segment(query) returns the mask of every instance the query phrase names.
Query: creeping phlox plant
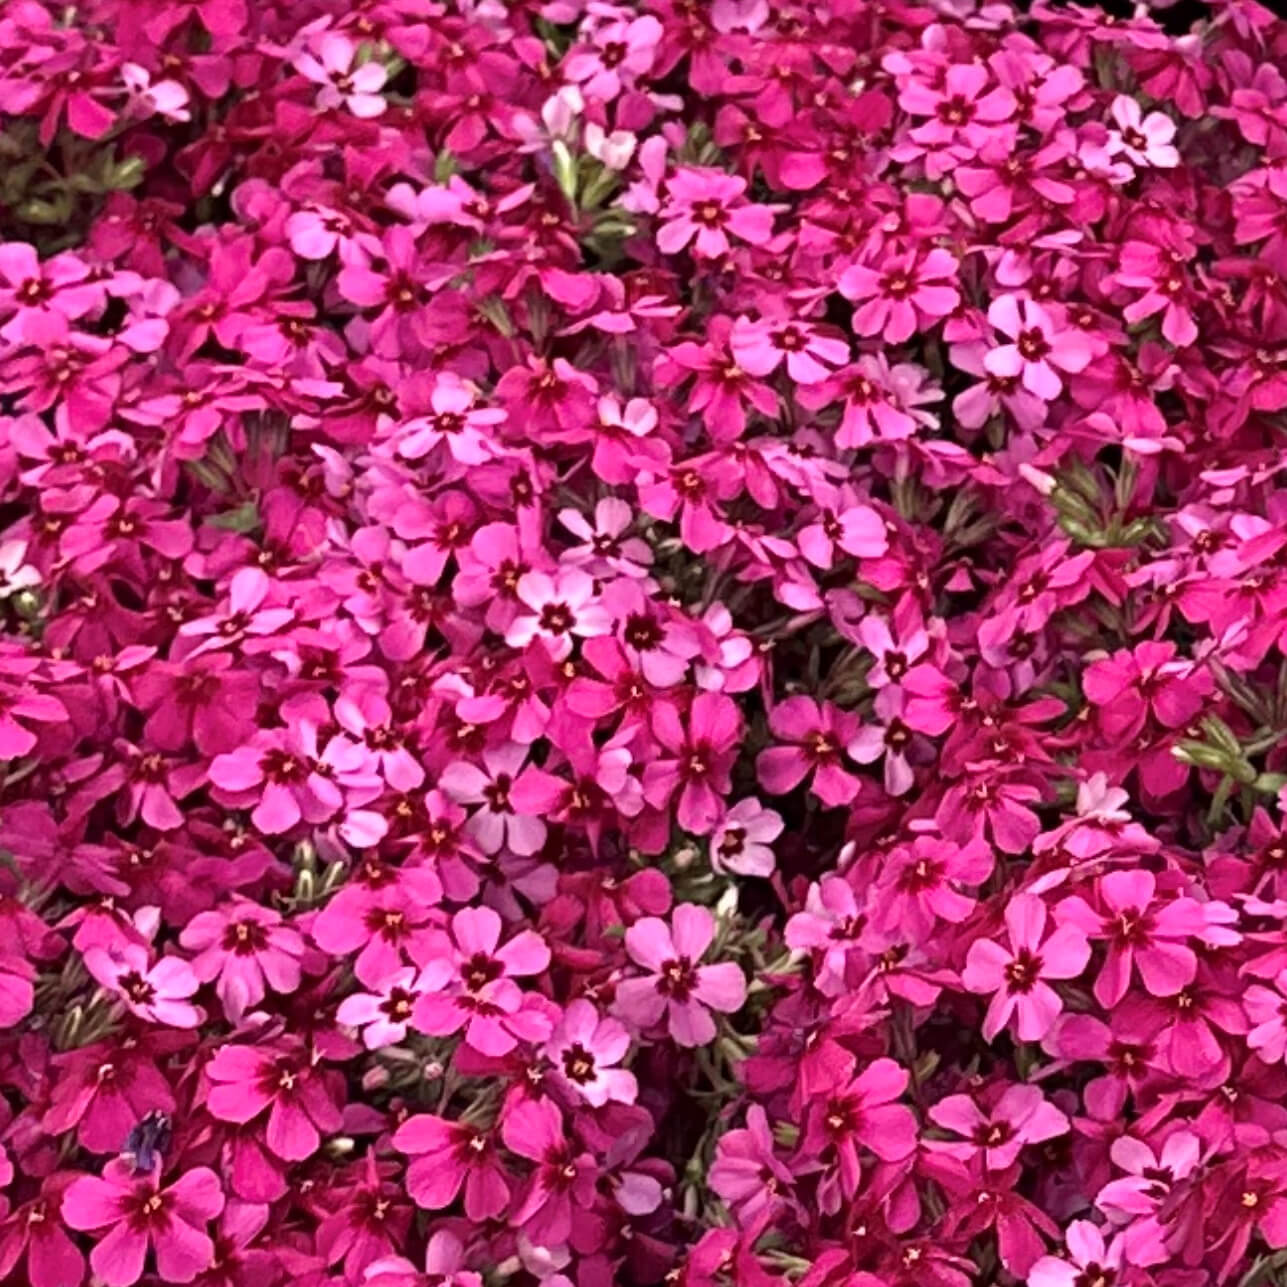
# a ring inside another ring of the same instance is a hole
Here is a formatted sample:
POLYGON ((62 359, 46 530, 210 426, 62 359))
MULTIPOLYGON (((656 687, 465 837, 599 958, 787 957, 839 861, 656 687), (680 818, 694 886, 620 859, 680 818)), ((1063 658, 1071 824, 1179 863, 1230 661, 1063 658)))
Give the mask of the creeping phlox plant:
POLYGON ((1093 7, 938 0, 6 0, 0 22, 0 1282, 36 1287, 644 1287, 1261 1287, 1287 1278, 1287 23, 1251 0, 1114 15, 1093 7))

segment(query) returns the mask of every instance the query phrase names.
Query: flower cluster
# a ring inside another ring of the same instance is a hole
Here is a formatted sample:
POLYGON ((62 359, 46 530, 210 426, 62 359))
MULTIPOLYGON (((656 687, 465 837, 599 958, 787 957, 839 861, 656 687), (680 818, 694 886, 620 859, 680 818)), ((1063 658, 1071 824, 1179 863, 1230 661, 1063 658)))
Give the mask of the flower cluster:
POLYGON ((913 1287, 1214 1287, 1277 1283, 1287 1254, 1287 23, 1253 0, 1117 14, 1039 0, 297 0, 8 0, 0 22, 0 1282, 43 1287, 913 1287))

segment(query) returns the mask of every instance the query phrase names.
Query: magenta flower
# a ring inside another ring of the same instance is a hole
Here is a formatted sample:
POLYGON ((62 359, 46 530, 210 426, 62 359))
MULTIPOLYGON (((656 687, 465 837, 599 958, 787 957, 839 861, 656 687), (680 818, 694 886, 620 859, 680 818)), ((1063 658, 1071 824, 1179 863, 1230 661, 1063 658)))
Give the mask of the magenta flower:
POLYGON ((119 997, 130 1012, 149 1022, 176 1028, 195 1028, 205 1019, 204 1011, 189 1000, 198 990, 201 982, 190 964, 179 956, 163 956, 153 963, 150 951, 144 944, 120 942, 107 947, 89 947, 84 954, 85 966, 96 981, 119 997))
POLYGON ((510 1188, 505 1169, 499 1161, 495 1138, 463 1122, 450 1122, 430 1114, 420 1114, 409 1118, 399 1126, 393 1137, 393 1147, 414 1158, 407 1170, 407 1191, 418 1205, 427 1210, 436 1211, 451 1205, 464 1188, 464 1212, 472 1222, 497 1218, 510 1203, 510 1188))
POLYGON ((0 1224, 0 1278, 7 1278, 25 1258, 26 1281, 33 1287, 77 1287, 85 1278, 85 1258, 64 1228, 61 1207, 67 1187, 78 1179, 72 1172, 54 1172, 43 1180, 38 1196, 18 1207, 0 1224))
POLYGON ((994 300, 988 310, 988 322, 1013 342, 990 350, 983 359, 986 371, 1001 379, 1017 379, 1030 393, 1048 402, 1058 398, 1063 387, 1059 372, 1076 374, 1086 369, 1093 355, 1090 344, 1079 331, 1058 329, 1049 313, 1035 302, 1012 295, 1004 295, 994 300))
POLYGON ((1073 924, 1062 925, 1043 939, 1047 918, 1046 906, 1038 896, 1024 892, 1011 897, 1005 911, 1009 948, 988 939, 978 939, 970 947, 961 980, 970 992, 992 994, 982 1030, 989 1042, 1007 1025, 1013 1015, 1017 1015, 1016 1030, 1020 1041, 1038 1041, 1045 1037, 1064 1006, 1060 997, 1047 981, 1077 978, 1090 958, 1090 946, 1083 931, 1073 924))
POLYGON ((746 998, 746 980, 739 966, 729 961, 704 966, 699 963, 715 939, 715 920, 705 908, 692 904, 679 904, 672 915, 672 928, 658 917, 644 917, 626 929, 625 946, 631 960, 649 972, 648 977, 626 979, 616 986, 616 1011, 639 1029, 652 1028, 665 1017, 670 1035, 680 1045, 691 1047, 707 1045, 717 1034, 711 1009, 728 1015, 740 1009, 746 998))
POLYGON ((217 1175, 207 1167, 193 1168, 163 1189, 157 1175, 137 1175, 126 1161, 114 1160, 106 1166, 102 1177, 82 1176, 70 1185, 63 1196, 62 1219, 73 1228, 100 1234, 89 1260, 95 1274, 109 1287, 128 1287, 142 1278, 149 1249, 155 1254, 156 1273, 168 1282, 189 1283, 212 1264, 215 1247, 207 1232, 207 1223, 221 1213, 225 1200, 217 1175))
POLYGON ((674 254, 693 242, 695 255, 700 258, 717 258, 730 252, 729 234, 753 245, 763 245, 772 235, 773 210, 769 207, 747 203, 744 199, 747 184, 744 179, 718 170, 680 168, 666 181, 667 198, 658 216, 664 221, 657 234, 657 246, 666 254, 674 254))
POLYGON ((1167 642, 1142 642, 1132 650, 1121 649, 1110 657, 1090 663, 1085 672, 1083 684, 1088 699, 1098 708, 1098 717, 1106 734, 1116 740, 1133 739, 1140 734, 1149 716, 1166 729, 1184 728, 1200 713, 1213 686, 1210 674, 1195 663, 1178 657, 1175 645, 1167 642))
POLYGON ((554 1246, 566 1241, 572 1229, 574 1207, 584 1209, 592 1202, 597 1177, 591 1154, 580 1152, 566 1130, 561 1112, 550 1100, 524 1100, 504 1115, 501 1130, 505 1146, 513 1152, 536 1163, 510 1217, 537 1245, 554 1246))
POLYGON ((917 1148, 917 1124, 910 1109, 896 1102, 908 1087, 908 1073, 890 1058, 877 1058, 855 1077, 853 1056, 845 1055, 835 1060, 835 1065, 810 1106, 803 1139, 804 1148, 814 1157, 828 1151, 837 1170, 836 1183, 841 1192, 851 1197, 857 1192, 861 1177, 860 1147, 872 1151, 882 1162, 897 1163, 909 1157, 917 1148))
POLYGON ((601 1016, 589 1001, 578 999, 569 1004, 544 1049, 544 1053, 554 1063, 554 1075, 562 1085, 594 1107, 599 1108, 611 1101, 628 1104, 636 1102, 638 1087, 634 1074, 614 1066, 622 1061, 630 1045, 629 1033, 621 1024, 610 1018, 601 1016))
POLYGON ((858 778, 843 766, 845 748, 856 736, 857 720, 852 714, 840 710, 830 703, 819 703, 805 695, 789 698, 775 706, 770 713, 769 727, 776 740, 790 744, 771 747, 761 752, 756 761, 756 772, 761 785, 770 793, 780 795, 789 792, 811 775, 811 790, 827 807, 837 807, 853 801, 859 786, 858 778))
POLYGON ((5 952, 0 954, 0 1028, 12 1028, 29 1014, 33 1008, 35 992, 34 987, 35 971, 31 963, 21 956, 16 956, 5 952))
POLYGON ((211 1085, 206 1102, 211 1115, 223 1121, 246 1125, 267 1112, 265 1141, 272 1153, 286 1161, 301 1161, 317 1151, 323 1134, 338 1131, 342 1119, 315 1063, 301 1053, 268 1047, 225 1045, 216 1053, 206 1070, 211 1085))
POLYGON ((300 959, 306 948, 301 934, 283 922, 280 913, 240 898, 222 908, 197 914, 185 927, 179 941, 185 949, 198 953, 192 962, 192 971, 201 982, 216 982, 216 990, 229 1018, 236 1022, 245 1010, 263 1001, 268 987, 285 995, 295 991, 301 983, 300 959))
POLYGON ((685 728, 676 709, 665 701, 653 707, 652 732, 663 749, 663 757, 644 765, 644 791, 647 802, 655 809, 664 808, 677 789, 680 793, 676 816, 681 826, 699 836, 710 833, 721 813, 721 797, 731 789, 730 773, 741 732, 741 718, 735 703, 723 694, 702 692, 693 699, 685 728))

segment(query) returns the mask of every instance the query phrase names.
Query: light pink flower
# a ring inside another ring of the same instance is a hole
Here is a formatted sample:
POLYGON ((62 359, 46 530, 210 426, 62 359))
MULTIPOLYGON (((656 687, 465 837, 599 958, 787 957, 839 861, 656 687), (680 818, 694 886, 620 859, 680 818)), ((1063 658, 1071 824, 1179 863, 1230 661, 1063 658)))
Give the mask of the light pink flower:
POLYGON ((628 1031, 616 1020, 602 1016, 588 1000, 576 999, 569 1004, 544 1049, 545 1055, 554 1063, 554 1077, 575 1095, 598 1109, 610 1102, 629 1104, 636 1101, 638 1088, 634 1073, 613 1066, 622 1062, 629 1048, 630 1038, 628 1031))
POLYGON ((542 572, 531 571, 519 578, 516 595, 527 610, 516 617, 506 632, 506 643, 513 647, 523 648, 538 637, 554 660, 563 660, 571 654, 575 638, 587 638, 608 633, 612 627, 610 615, 597 598, 593 578, 579 569, 569 567, 554 578, 542 572))
POLYGON ((649 14, 629 20, 609 21, 595 32, 591 43, 573 48, 562 61, 561 70, 568 81, 579 86, 586 96, 606 102, 616 98, 624 87, 651 70, 663 32, 662 26, 656 17, 649 14))
POLYGON ((1077 373, 1086 369, 1093 355, 1090 343, 1078 330, 1058 330, 1048 312, 1034 301, 1013 295, 1004 295, 994 300, 988 309, 988 322, 1014 342, 991 349, 984 357, 984 366, 989 373, 1001 378, 1018 378, 1026 390, 1046 401, 1052 401, 1060 395, 1063 386, 1058 372, 1077 373))
POLYGON ((319 86, 315 104, 324 111, 344 107, 355 116, 367 119, 382 114, 388 105, 379 92, 387 80, 386 68, 378 62, 372 60, 355 67, 357 48, 345 35, 334 31, 323 33, 313 41, 312 50, 303 52, 295 57, 293 65, 302 76, 319 86))
POLYGON ((712 869, 717 872, 730 872, 736 875, 766 877, 773 874, 775 859, 771 843, 782 833, 785 824, 779 814, 762 806, 756 799, 748 798, 738 802, 722 816, 711 835, 709 850, 712 869))
POLYGON ((648 977, 626 979, 618 985, 616 995, 617 1012, 640 1029, 648 1029, 667 1017, 669 1034, 680 1045, 694 1047, 709 1044, 717 1032, 710 1010, 731 1014, 740 1009, 746 998, 746 980, 739 966, 731 962, 703 965, 698 964, 715 939, 715 922, 709 911, 696 904, 681 904, 672 912, 672 928, 658 917, 643 917, 626 930, 625 943, 630 959, 650 972, 648 977))
POLYGON ((1118 128, 1109 132, 1109 155, 1124 155, 1133 165, 1160 168, 1174 168, 1180 164, 1180 154, 1173 144, 1176 132, 1176 124, 1163 112, 1152 112, 1145 116, 1138 101, 1128 95, 1118 95, 1113 102, 1110 113, 1118 128))
POLYGON ((361 1030, 364 1044, 371 1051, 403 1041, 410 1024, 417 1001, 427 992, 442 986, 450 967, 443 961, 430 961, 422 970, 412 967, 405 967, 386 977, 375 992, 361 992, 348 995, 336 1009, 336 1018, 340 1024, 361 1030))
POLYGON ((1097 1226, 1088 1220, 1075 1220, 1069 1224, 1064 1242, 1072 1262, 1049 1254, 1040 1258, 1027 1274, 1028 1287, 1081 1287, 1096 1283, 1110 1284, 1124 1266, 1125 1252, 1123 1238, 1119 1235, 1106 1244, 1103 1234, 1097 1226))
POLYGON ((199 989, 200 981, 190 964, 179 956, 167 955, 152 963, 149 947, 140 943, 119 942, 109 947, 88 947, 84 953, 85 966, 97 982, 118 996, 130 1012, 149 1022, 182 1029, 197 1027, 205 1018, 204 1011, 189 1000, 199 989))

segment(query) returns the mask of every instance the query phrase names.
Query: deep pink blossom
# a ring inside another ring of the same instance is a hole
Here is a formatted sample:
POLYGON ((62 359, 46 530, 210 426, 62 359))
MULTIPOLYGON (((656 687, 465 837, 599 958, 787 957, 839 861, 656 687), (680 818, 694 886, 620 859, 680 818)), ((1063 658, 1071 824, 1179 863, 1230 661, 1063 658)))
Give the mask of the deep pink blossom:
POLYGON ((214 1260, 214 1246, 207 1232, 207 1224, 223 1210, 224 1196, 217 1175, 206 1166, 191 1169, 163 1188, 155 1175, 136 1176, 126 1162, 110 1161, 102 1177, 83 1176, 70 1185, 63 1196, 62 1217, 72 1228, 97 1232, 99 1236, 89 1259, 93 1270, 108 1287, 128 1287, 142 1278, 149 1249, 154 1253, 157 1273, 165 1280, 188 1284, 214 1260))
POLYGON ((1012 896, 1004 912, 1009 944, 1007 948, 989 939, 978 939, 970 947, 962 981, 970 991, 992 995, 983 1027, 984 1036, 991 1041, 1016 1016, 1016 1031, 1021 1040, 1040 1040, 1048 1031, 1063 1007, 1059 996, 1046 980, 1059 980, 1077 977, 1089 958, 1090 948, 1084 933, 1072 923, 1060 926, 1046 937, 1047 910, 1038 896, 1023 892, 1012 896))

